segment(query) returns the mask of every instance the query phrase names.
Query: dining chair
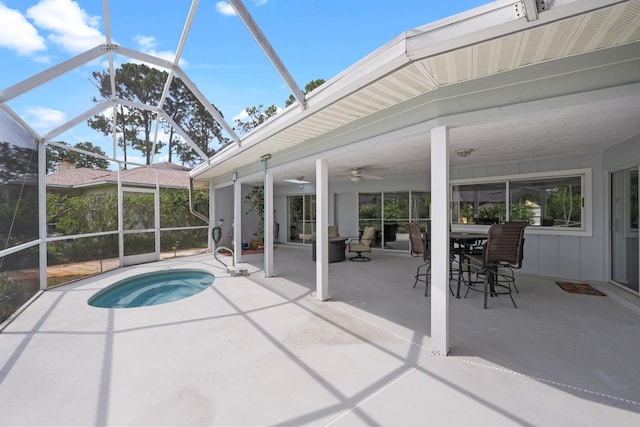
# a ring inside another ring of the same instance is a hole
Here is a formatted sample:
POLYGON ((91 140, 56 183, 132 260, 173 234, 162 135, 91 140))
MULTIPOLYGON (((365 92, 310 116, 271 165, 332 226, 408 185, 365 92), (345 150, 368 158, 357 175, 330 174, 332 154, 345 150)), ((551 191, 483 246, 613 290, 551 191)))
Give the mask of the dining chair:
MULTIPOLYGON (((425 298, 428 294, 430 281, 431 259, 430 242, 428 226, 423 233, 420 228, 416 223, 408 222, 407 227, 409 232, 410 254, 415 257, 422 257, 423 263, 417 267, 413 288, 420 282, 425 283, 425 298), (420 271, 424 268, 424 272, 420 271)), ((453 253, 450 252, 450 281, 453 273, 453 253)), ((454 293, 449 282, 449 287, 452 297, 454 293)))
POLYGON ((524 229, 529 224, 526 222, 510 222, 507 224, 512 224, 517 223, 524 224, 522 231, 518 249, 517 254, 517 258, 516 262, 510 263, 502 262, 500 268, 502 276, 507 278, 512 283, 516 293, 520 293, 518 289, 515 282, 515 274, 514 270, 521 269, 523 261, 524 249, 525 238, 524 237, 524 229))
POLYGON ((510 222, 501 224, 494 224, 490 226, 482 254, 464 254, 463 259, 469 273, 465 298, 471 290, 484 293, 484 306, 486 310, 488 297, 503 294, 509 295, 514 307, 518 308, 512 295, 512 284, 515 289, 515 277, 513 273, 513 268, 520 268, 523 256, 524 231, 528 223, 524 222, 510 222), (483 284, 483 287, 476 287, 477 284, 483 284))
POLYGON ((411 256, 416 257, 422 257, 423 263, 417 267, 413 289, 420 282, 424 282, 428 288, 428 284, 430 269, 430 254, 427 242, 427 233, 425 230, 425 238, 423 238, 422 233, 418 224, 408 221, 407 226, 409 234, 410 252, 411 256), (424 268, 424 272, 420 271, 424 268))

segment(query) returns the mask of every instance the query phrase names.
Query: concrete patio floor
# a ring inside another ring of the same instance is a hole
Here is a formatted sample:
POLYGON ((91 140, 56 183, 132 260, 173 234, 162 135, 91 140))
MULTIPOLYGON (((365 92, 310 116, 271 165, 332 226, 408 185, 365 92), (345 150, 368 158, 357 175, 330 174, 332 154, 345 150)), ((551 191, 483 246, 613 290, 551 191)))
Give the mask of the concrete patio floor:
POLYGON ((313 295, 315 268, 309 247, 279 246, 275 253, 276 277, 263 278, 261 254, 243 257, 251 276, 229 278, 220 264, 208 254, 119 269, 46 291, 0 332, 0 425, 333 425, 338 426, 513 425, 640 426, 640 372, 637 361, 640 344, 640 301, 610 285, 594 283, 607 297, 577 295, 564 292, 550 279, 521 275, 517 279, 516 309, 506 295, 490 299, 488 309, 483 311, 481 294, 474 294, 465 299, 451 299, 451 356, 443 357, 430 353, 429 301, 422 288, 411 288, 418 258, 375 252, 370 263, 343 262, 330 264, 330 301, 318 302, 313 295), (95 292, 122 278, 146 272, 175 268, 199 268, 214 272, 216 279, 212 287, 194 296, 164 305, 125 309, 92 308, 85 302, 95 292))

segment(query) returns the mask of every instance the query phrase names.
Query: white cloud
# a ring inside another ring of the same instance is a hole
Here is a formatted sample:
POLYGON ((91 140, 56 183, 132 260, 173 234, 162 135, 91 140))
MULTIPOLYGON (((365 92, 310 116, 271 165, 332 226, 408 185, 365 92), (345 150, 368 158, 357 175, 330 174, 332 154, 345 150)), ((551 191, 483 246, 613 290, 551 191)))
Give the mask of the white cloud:
POLYGON ((105 42, 105 38, 98 29, 101 17, 97 16, 90 16, 73 0, 42 0, 37 4, 27 10, 27 16, 33 21, 36 26, 48 30, 52 33, 46 37, 51 41, 71 53, 80 53, 105 42))
MULTIPOLYGON (((157 42, 154 36, 140 35, 135 35, 134 40, 138 45, 141 52, 163 59, 172 63, 175 59, 175 52, 164 50, 159 51, 154 48, 157 46, 157 42)), ((184 68, 188 66, 188 62, 182 58, 179 61, 180 67, 184 68)), ((167 69, 158 68, 163 71, 167 71, 167 69)), ((155 67, 152 63, 147 65, 155 67)))
POLYGON ((66 114, 60 111, 46 107, 38 106, 30 106, 25 108, 24 118, 27 123, 38 132, 43 132, 51 130, 60 125, 66 121, 66 114))
POLYGON ((229 16, 233 16, 236 15, 235 11, 233 8, 228 2, 224 1, 220 1, 215 3, 215 10, 223 15, 229 16))
POLYGON ((151 36, 141 35, 136 35, 134 38, 135 42, 136 41, 143 52, 148 52, 149 50, 153 50, 157 44, 156 41, 155 37, 151 36))
MULTIPOLYGON (((232 16, 236 15, 236 13, 232 6, 226 1, 219 1, 215 3, 215 8, 218 13, 227 16, 232 16)), ((254 0, 254 4, 258 7, 262 6, 268 3, 268 0, 254 0)))
POLYGON ((53 61, 51 61, 51 57, 44 55, 40 55, 33 57, 33 59, 36 62, 44 64, 49 64, 53 61))
POLYGON ((38 34, 37 29, 29 23, 23 15, 19 11, 7 8, 0 2, 0 47, 4 47, 16 51, 18 55, 28 55, 39 51, 46 50, 45 39, 38 34))
POLYGON ((233 122, 235 123, 236 120, 243 120, 249 117, 248 116, 246 109, 243 109, 241 112, 236 115, 232 117, 233 122))

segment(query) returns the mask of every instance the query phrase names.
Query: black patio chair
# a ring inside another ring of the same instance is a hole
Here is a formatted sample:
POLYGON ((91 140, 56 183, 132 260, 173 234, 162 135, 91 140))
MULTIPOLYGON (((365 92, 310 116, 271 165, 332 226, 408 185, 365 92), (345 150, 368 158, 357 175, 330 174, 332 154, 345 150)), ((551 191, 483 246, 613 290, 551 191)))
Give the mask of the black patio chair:
POLYGON ((512 295, 512 284, 515 289, 515 277, 513 273, 513 268, 520 268, 523 257, 524 230, 527 226, 527 222, 510 222, 502 224, 494 224, 489 228, 487 241, 481 254, 464 254, 463 258, 469 277, 465 282, 467 286, 466 297, 470 291, 480 292, 484 294, 484 306, 486 310, 488 296, 496 296, 502 294, 508 294, 515 308, 518 308, 512 295), (483 283, 482 287, 474 286, 483 283))

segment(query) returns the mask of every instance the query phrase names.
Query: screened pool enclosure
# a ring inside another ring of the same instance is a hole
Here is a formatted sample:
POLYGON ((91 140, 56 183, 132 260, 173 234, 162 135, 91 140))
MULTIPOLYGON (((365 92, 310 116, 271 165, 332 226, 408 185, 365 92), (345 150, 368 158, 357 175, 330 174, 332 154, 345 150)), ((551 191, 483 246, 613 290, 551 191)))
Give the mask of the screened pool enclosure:
MULTIPOLYGON (((193 52, 188 36, 222 40, 210 11, 195 1, 184 7, 184 26, 167 28, 177 41, 170 59, 117 44, 112 38, 113 10, 121 11, 122 4, 103 0, 98 42, 78 55, 69 55, 53 66, 39 64, 27 79, 6 83, 0 94, 1 201, 0 206, 0 272, 3 319, 40 290, 75 278, 54 272, 55 265, 68 265, 80 276, 132 264, 211 250, 213 228, 219 228, 224 244, 238 248, 251 241, 265 250, 265 274, 273 275, 273 244, 306 245, 329 225, 338 225, 341 236, 357 237, 364 226, 377 227, 376 250, 408 254, 406 222, 417 222, 423 230, 435 222, 457 231, 485 231, 491 223, 513 220, 528 221, 523 274, 610 282, 638 296, 638 168, 640 164, 640 0, 534 2, 495 1, 451 17, 402 32, 343 71, 314 87, 303 91, 252 16, 259 7, 231 0, 233 22, 255 41, 255 61, 274 75, 250 73, 247 85, 284 87, 290 98, 243 132, 231 112, 218 110, 210 78, 192 79, 180 62, 193 52), (55 81, 76 81, 79 95, 64 123, 40 130, 25 116, 20 99, 29 95, 53 106, 76 93, 60 94, 55 81), (63 142, 65 133, 82 124, 107 141, 105 152, 97 153, 84 142, 72 146, 63 142), (257 186, 265 191, 260 216, 243 200, 257 186), (138 92, 122 83, 147 80, 153 81, 153 90, 138 92), (172 159, 155 157, 161 144, 171 145, 172 159)), ((319 299, 327 299, 328 275, 320 268, 316 277, 319 299)), ((448 238, 437 236, 445 252, 448 238)))

